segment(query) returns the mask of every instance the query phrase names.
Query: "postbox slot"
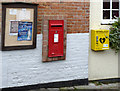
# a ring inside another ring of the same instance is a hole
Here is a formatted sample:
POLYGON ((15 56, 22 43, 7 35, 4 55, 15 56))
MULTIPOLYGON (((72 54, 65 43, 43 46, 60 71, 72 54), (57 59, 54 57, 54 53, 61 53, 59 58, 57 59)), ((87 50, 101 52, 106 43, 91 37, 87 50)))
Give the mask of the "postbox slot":
POLYGON ((51 27, 62 27, 62 25, 51 25, 51 27))

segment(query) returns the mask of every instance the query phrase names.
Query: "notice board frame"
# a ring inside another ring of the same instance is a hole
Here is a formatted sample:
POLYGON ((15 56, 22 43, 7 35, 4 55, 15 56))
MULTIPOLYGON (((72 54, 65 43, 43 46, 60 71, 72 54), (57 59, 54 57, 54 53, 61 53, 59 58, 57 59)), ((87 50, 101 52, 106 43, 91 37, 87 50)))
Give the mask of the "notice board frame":
POLYGON ((13 2, 9 3, 2 3, 2 26, 1 41, 1 47, 2 51, 18 50, 28 49, 32 49, 36 48, 36 44, 37 32, 37 8, 38 4, 29 3, 19 2, 13 2), (5 26, 6 20, 6 9, 9 8, 20 8, 33 9, 34 11, 34 16, 33 14, 34 18, 33 23, 34 23, 33 27, 34 29, 33 34, 32 38, 33 37, 32 45, 23 45, 17 46, 19 45, 15 46, 5 46, 5 30, 6 24, 5 26))

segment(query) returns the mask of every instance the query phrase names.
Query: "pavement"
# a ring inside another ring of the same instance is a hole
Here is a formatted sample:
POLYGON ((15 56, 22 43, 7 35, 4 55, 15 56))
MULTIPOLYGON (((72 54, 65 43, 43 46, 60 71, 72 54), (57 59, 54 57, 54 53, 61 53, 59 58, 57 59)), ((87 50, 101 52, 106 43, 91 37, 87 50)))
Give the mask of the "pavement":
POLYGON ((53 88, 43 88, 31 90, 28 91, 90 91, 88 90, 93 91, 120 91, 120 83, 108 83, 104 84, 106 83, 94 82, 90 82, 89 85, 86 86, 86 85, 77 86, 69 87, 53 88))

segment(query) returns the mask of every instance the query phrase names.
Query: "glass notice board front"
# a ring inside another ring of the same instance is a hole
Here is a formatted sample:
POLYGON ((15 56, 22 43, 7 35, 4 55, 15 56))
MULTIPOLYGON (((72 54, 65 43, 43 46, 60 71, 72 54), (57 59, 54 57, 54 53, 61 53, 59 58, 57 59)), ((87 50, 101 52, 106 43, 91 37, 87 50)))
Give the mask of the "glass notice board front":
POLYGON ((2 6, 3 10, 2 8, 2 20, 3 18, 2 27, 3 27, 2 30, 2 48, 3 52, 5 50, 24 49, 28 49, 35 48, 36 46, 36 39, 37 23, 37 4, 21 3, 3 3, 2 6))

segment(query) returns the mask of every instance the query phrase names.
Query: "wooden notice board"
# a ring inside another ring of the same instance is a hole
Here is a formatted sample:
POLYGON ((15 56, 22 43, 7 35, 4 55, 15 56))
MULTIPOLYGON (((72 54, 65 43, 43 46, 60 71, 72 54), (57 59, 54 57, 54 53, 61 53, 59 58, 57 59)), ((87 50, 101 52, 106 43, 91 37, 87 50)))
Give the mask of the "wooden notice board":
POLYGON ((27 49, 36 48, 36 41, 37 25, 37 4, 23 3, 17 2, 19 3, 2 3, 2 48, 3 52, 5 50, 12 50, 23 49, 27 49))

